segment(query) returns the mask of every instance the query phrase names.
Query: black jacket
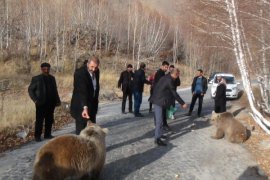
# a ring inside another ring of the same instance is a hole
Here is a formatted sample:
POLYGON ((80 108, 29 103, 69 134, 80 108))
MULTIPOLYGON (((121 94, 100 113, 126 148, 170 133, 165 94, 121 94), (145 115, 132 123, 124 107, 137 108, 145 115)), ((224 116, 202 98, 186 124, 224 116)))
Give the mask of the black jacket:
POLYGON ((220 84, 217 86, 216 93, 214 100, 215 98, 215 106, 219 106, 221 107, 225 106, 226 108, 226 85, 224 84, 220 84))
POLYGON ((55 79, 54 76, 50 75, 48 75, 49 83, 50 81, 49 85, 51 86, 51 97, 47 97, 46 89, 46 85, 44 80, 44 76, 46 75, 41 74, 37 76, 35 76, 33 77, 30 84, 28 88, 28 92, 30 97, 35 103, 37 106, 41 106, 45 104, 45 103, 49 101, 50 103, 50 105, 55 106, 59 104, 60 104, 60 100, 55 79))
POLYGON ((136 70, 134 74, 133 83, 133 91, 143 92, 144 88, 144 84, 146 83, 147 84, 151 84, 147 79, 146 81, 145 74, 145 73, 143 69, 138 69, 140 70, 136 70))
POLYGON ((74 87, 71 102, 71 114, 76 120, 76 117, 80 117, 83 110, 83 107, 86 106, 88 107, 88 112, 90 116, 97 113, 98 107, 98 100, 100 87, 99 84, 99 75, 100 73, 98 69, 95 73, 95 76, 97 84, 96 87, 96 91, 94 91, 94 88, 90 74, 88 71, 86 66, 83 66, 75 71, 74 76, 74 81, 73 85, 74 87))
MULTIPOLYGON (((203 75, 202 78, 202 90, 203 92, 201 93, 206 94, 207 88, 208 90, 207 80, 203 75)), ((196 77, 194 77, 191 88, 192 94, 195 90, 196 82, 198 77, 197 75, 196 77)))
POLYGON ((178 88, 176 87, 181 85, 181 81, 179 77, 178 77, 174 80, 175 90, 178 88))
POLYGON ((126 71, 123 71, 120 76, 118 83, 118 88, 122 87, 122 91, 125 92, 130 91, 132 90, 133 78, 134 75, 132 71, 130 72, 129 73, 126 69, 126 71))
POLYGON ((150 98, 150 102, 152 102, 154 104, 167 108, 174 104, 175 100, 179 102, 181 105, 185 104, 185 103, 175 90, 174 80, 169 73, 168 75, 166 75, 159 80, 154 89, 153 95, 150 98))
POLYGON ((165 76, 165 72, 161 69, 157 70, 157 72, 155 73, 154 82, 154 86, 157 84, 161 77, 165 76))

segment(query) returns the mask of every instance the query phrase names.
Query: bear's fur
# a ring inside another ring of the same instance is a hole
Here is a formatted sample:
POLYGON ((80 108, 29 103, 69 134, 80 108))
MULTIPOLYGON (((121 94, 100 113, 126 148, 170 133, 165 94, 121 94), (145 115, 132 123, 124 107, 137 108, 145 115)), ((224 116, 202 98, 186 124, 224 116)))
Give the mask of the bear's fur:
POLYGON ((104 165, 106 152, 105 147, 105 136, 108 131, 108 128, 101 128, 99 125, 91 124, 81 131, 80 135, 63 135, 55 138, 49 141, 38 150, 40 151, 37 152, 34 164, 33 180, 44 180, 77 179, 98 179, 100 173, 104 165))
POLYGON ((215 124, 217 128, 215 135, 211 136, 212 138, 216 139, 220 139, 224 137, 224 135, 226 139, 233 143, 243 143, 248 137, 248 135, 246 127, 237 120, 235 118, 232 113, 228 112, 219 113, 215 113, 213 110, 211 119, 213 123, 214 124, 215 124))

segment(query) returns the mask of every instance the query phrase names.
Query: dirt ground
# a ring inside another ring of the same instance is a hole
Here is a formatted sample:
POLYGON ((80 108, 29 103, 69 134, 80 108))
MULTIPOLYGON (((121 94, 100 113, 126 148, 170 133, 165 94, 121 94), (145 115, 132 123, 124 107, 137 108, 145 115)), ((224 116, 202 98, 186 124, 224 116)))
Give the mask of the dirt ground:
MULTIPOLYGON (((256 160, 264 172, 269 178, 270 176, 270 135, 264 132, 260 126, 255 122, 249 113, 250 111, 246 95, 244 93, 243 96, 238 100, 232 102, 232 106, 236 107, 243 110, 235 117, 239 120, 246 126, 251 130, 251 135, 248 140, 244 143, 245 146, 250 152, 256 160)), ((270 117, 265 116, 265 118, 269 120, 270 122, 270 117)))
POLYGON ((250 116, 250 119, 245 119, 246 122, 252 127, 254 127, 254 129, 251 133, 251 135, 249 139, 244 143, 248 149, 254 157, 267 176, 270 177, 270 135, 266 134, 255 122, 250 116))

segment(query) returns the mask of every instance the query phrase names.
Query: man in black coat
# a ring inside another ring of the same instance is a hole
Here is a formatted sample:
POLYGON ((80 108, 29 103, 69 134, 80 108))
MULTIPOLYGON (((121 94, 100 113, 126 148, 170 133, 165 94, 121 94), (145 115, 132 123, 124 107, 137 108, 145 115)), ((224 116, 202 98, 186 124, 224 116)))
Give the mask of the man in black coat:
MULTIPOLYGON (((175 90, 177 90, 177 87, 181 85, 181 81, 179 76, 175 79, 174 83, 175 87, 175 90)), ((174 65, 170 65, 169 68, 169 72, 173 72, 171 71, 176 67, 174 65)))
POLYGON ((76 134, 79 135, 81 131, 81 130, 85 128, 87 124, 88 119, 89 120, 93 123, 96 123, 96 116, 98 108, 98 104, 99 90, 100 89, 99 82, 99 71, 98 67, 100 62, 98 58, 93 56, 92 56, 85 65, 75 71, 74 76, 74 80, 73 87, 74 85, 73 93, 71 101, 71 114, 72 116, 75 120, 76 130, 76 134))
MULTIPOLYGON (((155 75, 154 80, 153 88, 154 90, 156 85, 159 81, 161 77, 162 79, 162 77, 166 75, 165 74, 167 71, 169 67, 169 63, 167 61, 163 61, 162 63, 162 67, 161 65, 160 69, 158 69, 155 75)), ((166 108, 163 108, 163 128, 166 130, 170 130, 170 129, 167 122, 166 112, 166 108)))
POLYGON ((165 109, 171 106, 175 101, 175 100, 179 102, 180 105, 181 103, 182 108, 187 108, 187 105, 177 93, 175 90, 175 86, 174 83, 175 79, 179 76, 179 69, 175 68, 176 69, 173 69, 171 73, 161 78, 154 89, 153 95, 151 96, 150 101, 154 104, 154 108, 155 116, 154 114, 155 126, 155 143, 160 146, 166 146, 166 144, 160 139, 163 138, 167 138, 163 135, 162 131, 163 121, 163 113, 164 113, 163 109, 165 108, 165 109))
POLYGON ((216 90, 216 94, 214 100, 215 98, 215 112, 218 113, 226 112, 226 80, 220 76, 218 77, 217 78, 219 83, 216 90))
POLYGON ((127 96, 129 99, 129 112, 132 113, 132 86, 133 76, 134 76, 132 71, 133 69, 132 65, 130 64, 127 65, 127 70, 123 71, 120 76, 118 83, 118 88, 120 88, 122 87, 123 96, 122 103, 122 113, 125 114, 125 109, 127 96))
POLYGON ((204 95, 205 95, 208 88, 207 84, 207 80, 203 75, 203 71, 202 69, 198 69, 197 72, 197 76, 194 77, 191 87, 192 94, 192 98, 190 107, 189 111, 188 116, 192 116, 191 115, 192 112, 197 99, 198 97, 199 99, 199 105, 197 114, 199 118, 201 115, 201 114, 203 99, 204 95))
POLYGON ((60 105, 61 104, 57 88, 56 82, 54 76, 53 76, 49 74, 50 70, 50 64, 48 63, 43 63, 42 62, 41 67, 42 74, 33 77, 30 84, 28 88, 28 92, 30 97, 33 101, 35 103, 36 109, 35 133, 34 135, 37 142, 41 142, 41 137, 44 118, 45 120, 45 128, 44 137, 45 139, 49 139, 53 138, 52 133, 51 135, 52 125, 54 121, 54 111, 55 107, 60 105))
POLYGON ((140 63, 140 67, 139 69, 135 71, 133 81, 133 85, 134 103, 134 113, 135 117, 143 117, 143 116, 140 112, 140 106, 142 102, 142 97, 144 88, 144 84, 151 84, 147 79, 146 81, 145 74, 145 70, 146 66, 145 63, 140 63))

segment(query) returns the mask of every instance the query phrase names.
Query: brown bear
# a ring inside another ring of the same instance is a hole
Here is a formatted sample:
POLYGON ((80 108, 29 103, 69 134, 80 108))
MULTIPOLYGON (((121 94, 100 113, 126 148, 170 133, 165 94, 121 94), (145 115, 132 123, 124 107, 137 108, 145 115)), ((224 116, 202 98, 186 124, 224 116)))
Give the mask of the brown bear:
POLYGON ((80 135, 65 135, 59 136, 49 141, 40 148, 35 157, 33 179, 36 180, 47 180, 82 179, 98 179, 101 171, 104 165, 106 152, 105 147, 105 136, 109 130, 106 128, 102 128, 95 124, 89 124, 85 129, 81 131, 80 135))
POLYGON ((215 113, 213 110, 211 119, 213 123, 214 124, 215 124, 217 128, 215 135, 210 137, 216 139, 220 139, 224 137, 224 135, 226 139, 233 143, 243 143, 248 137, 248 135, 246 127, 237 120, 235 118, 232 113, 228 112, 219 113, 215 113))

